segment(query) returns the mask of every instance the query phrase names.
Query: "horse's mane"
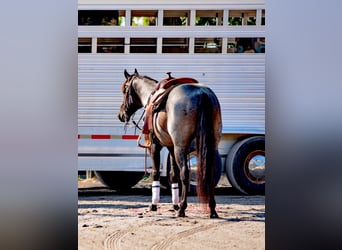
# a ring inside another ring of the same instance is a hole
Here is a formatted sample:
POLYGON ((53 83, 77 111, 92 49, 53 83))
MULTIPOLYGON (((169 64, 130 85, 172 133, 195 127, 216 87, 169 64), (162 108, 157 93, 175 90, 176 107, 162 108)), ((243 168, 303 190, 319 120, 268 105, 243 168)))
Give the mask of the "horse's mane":
MULTIPOLYGON (((158 83, 158 81, 148 76, 142 75, 135 75, 137 77, 141 79, 147 79, 156 83, 158 83)), ((127 83, 127 81, 126 81, 122 84, 121 88, 121 92, 123 92, 125 87, 125 83, 127 83)), ((128 81, 131 81, 129 80, 133 78, 129 78, 128 81)), ((134 75, 130 76, 133 77, 134 75)))
POLYGON ((144 76, 146 75, 142 76, 139 76, 139 77, 148 79, 149 80, 154 81, 156 84, 158 81, 148 76, 144 76))

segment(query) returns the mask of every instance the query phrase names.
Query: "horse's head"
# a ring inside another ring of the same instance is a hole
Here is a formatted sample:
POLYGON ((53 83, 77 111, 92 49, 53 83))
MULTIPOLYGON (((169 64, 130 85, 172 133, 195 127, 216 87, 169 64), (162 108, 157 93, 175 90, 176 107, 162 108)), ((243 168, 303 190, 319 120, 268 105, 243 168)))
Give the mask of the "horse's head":
POLYGON ((138 95, 136 89, 136 83, 139 79, 139 75, 136 69, 135 68, 135 73, 131 75, 128 73, 126 69, 124 71, 124 75, 126 79, 124 83, 122 85, 121 90, 123 94, 123 101, 121 105, 118 117, 121 122, 128 122, 133 114, 139 109, 143 106, 139 96, 138 95))

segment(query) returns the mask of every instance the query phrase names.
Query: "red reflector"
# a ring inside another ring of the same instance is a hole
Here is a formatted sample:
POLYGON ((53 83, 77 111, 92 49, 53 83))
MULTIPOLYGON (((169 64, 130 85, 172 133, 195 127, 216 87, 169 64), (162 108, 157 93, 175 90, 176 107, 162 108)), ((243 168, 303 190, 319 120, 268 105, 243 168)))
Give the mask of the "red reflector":
POLYGON ((132 139, 138 139, 138 135, 122 135, 122 139, 129 139, 127 140, 132 139))
POLYGON ((91 135, 91 139, 109 139, 112 137, 109 135, 91 135))

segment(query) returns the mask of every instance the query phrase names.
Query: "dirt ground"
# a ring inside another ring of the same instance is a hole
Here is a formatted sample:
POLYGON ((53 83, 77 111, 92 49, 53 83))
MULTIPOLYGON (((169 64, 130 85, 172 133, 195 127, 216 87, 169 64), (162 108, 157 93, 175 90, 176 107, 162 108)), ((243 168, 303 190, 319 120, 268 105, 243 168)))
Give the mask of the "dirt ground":
POLYGON ((207 250, 214 249, 265 249, 265 196, 241 196, 233 190, 222 177, 217 190, 216 200, 219 219, 209 219, 208 209, 199 203, 196 196, 189 196, 185 218, 178 218, 172 209, 170 191, 161 189, 161 197, 157 212, 152 212, 148 210, 151 200, 151 192, 148 181, 139 182, 132 190, 125 193, 118 193, 107 189, 95 179, 79 180, 78 219, 78 242, 80 250, 97 249, 114 249, 118 250, 147 249, 203 249, 207 250))

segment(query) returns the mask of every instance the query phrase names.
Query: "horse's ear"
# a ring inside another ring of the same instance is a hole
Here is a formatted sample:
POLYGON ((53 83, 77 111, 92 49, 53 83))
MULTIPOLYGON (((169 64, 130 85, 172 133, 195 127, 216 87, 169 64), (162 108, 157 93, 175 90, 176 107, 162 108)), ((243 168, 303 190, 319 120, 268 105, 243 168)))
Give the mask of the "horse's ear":
POLYGON ((139 74, 136 68, 135 69, 135 73, 134 71, 135 75, 139 75, 139 74))
POLYGON ((124 75, 127 80, 130 76, 131 75, 127 72, 126 68, 124 71, 124 75))

